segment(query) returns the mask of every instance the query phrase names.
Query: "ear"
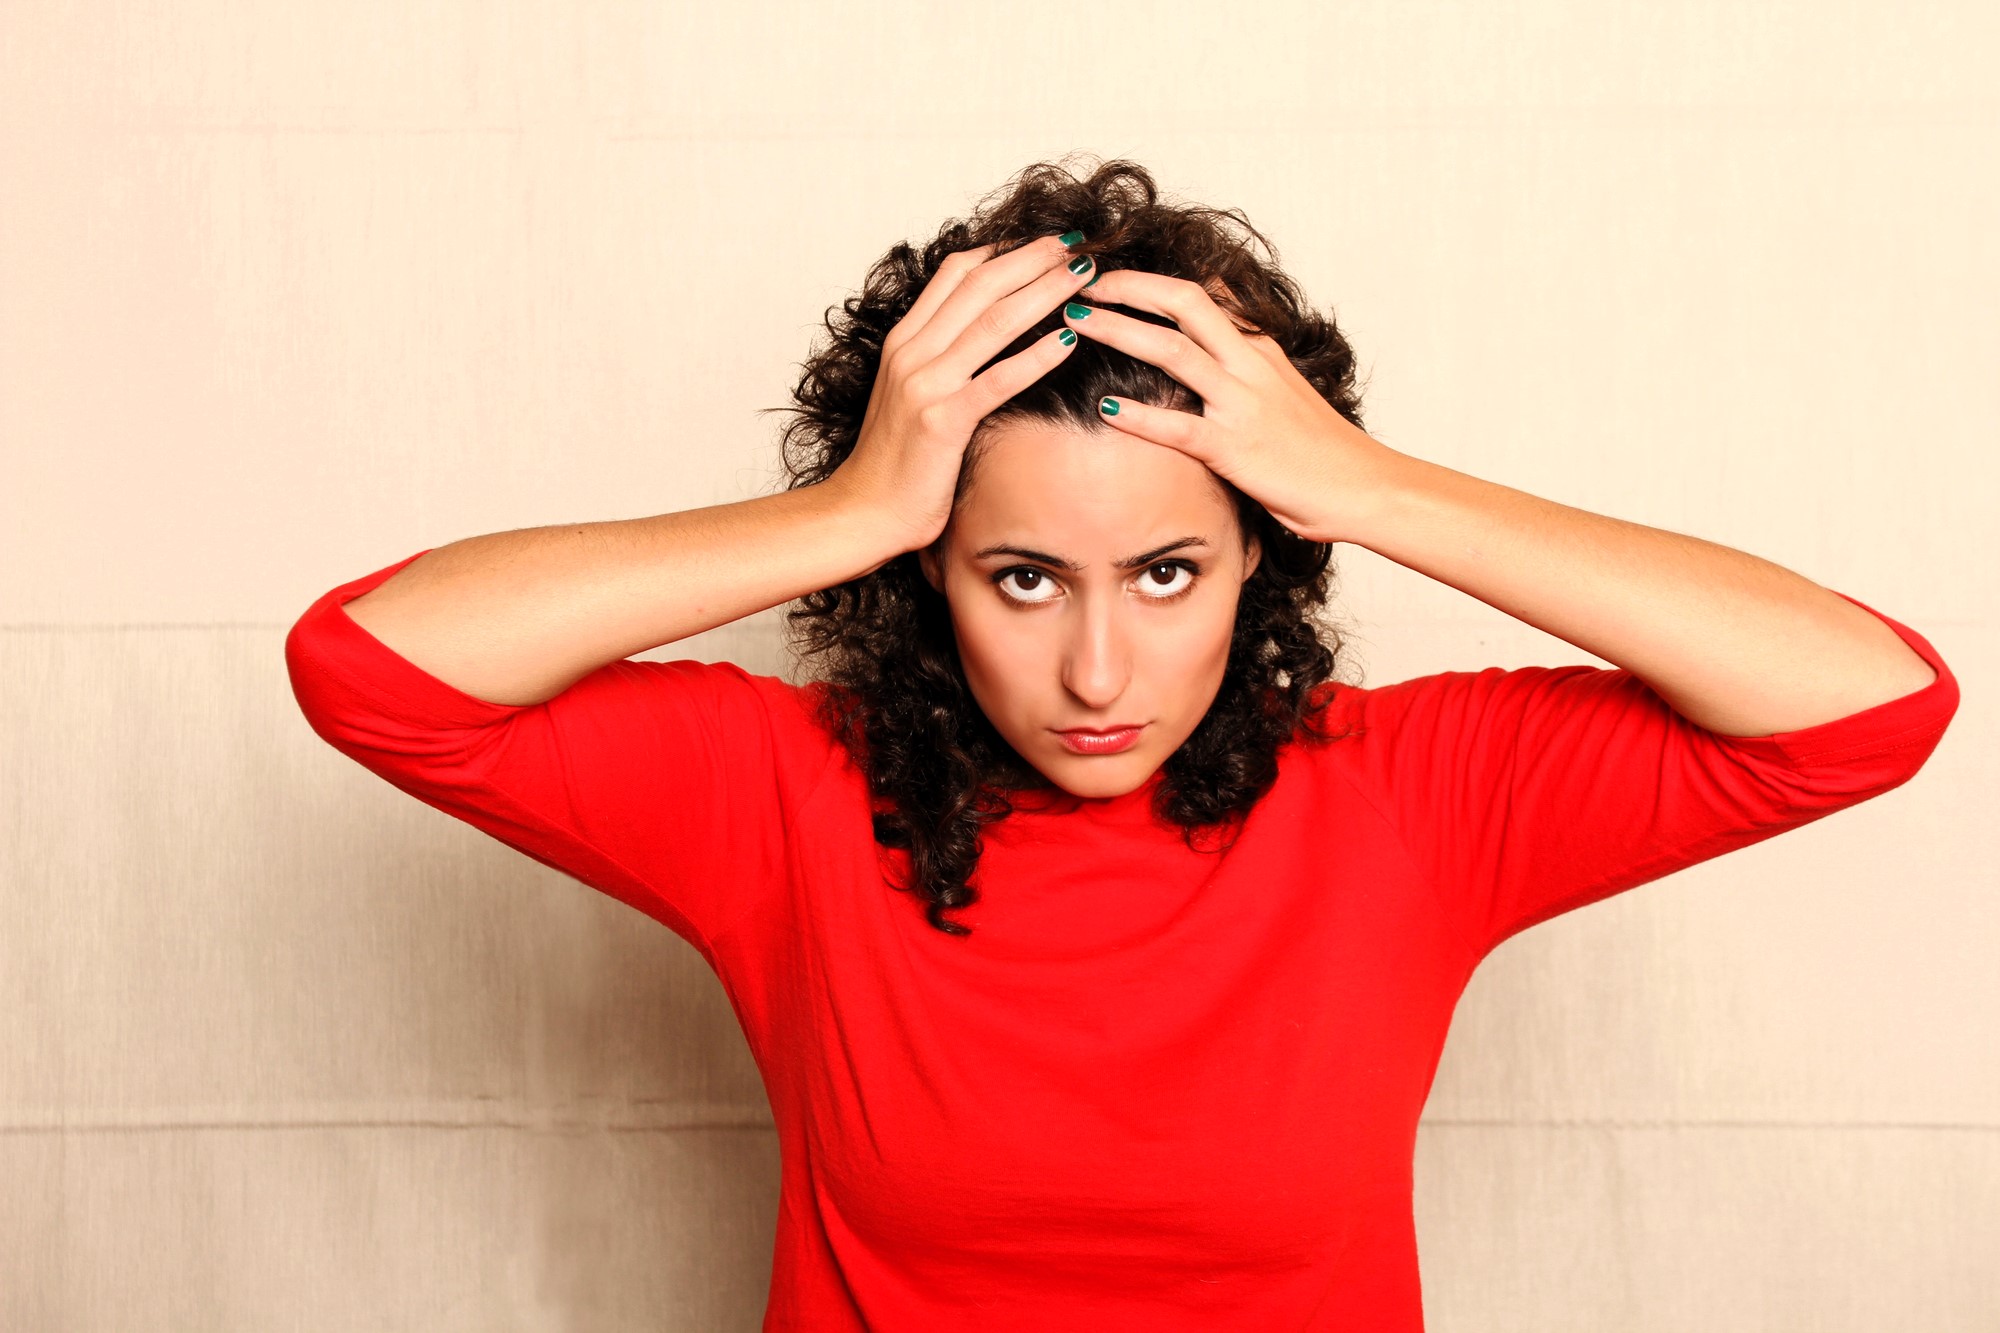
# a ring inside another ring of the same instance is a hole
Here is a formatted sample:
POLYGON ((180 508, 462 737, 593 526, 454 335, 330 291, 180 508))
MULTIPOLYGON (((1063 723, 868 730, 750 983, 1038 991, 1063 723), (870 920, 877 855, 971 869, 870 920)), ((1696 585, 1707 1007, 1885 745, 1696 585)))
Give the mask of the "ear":
POLYGON ((1251 534, 1248 539, 1243 580, 1247 581, 1254 574, 1260 563, 1262 551, 1261 542, 1255 534, 1251 534))
POLYGON ((918 555, 919 566, 926 580, 934 590, 942 595, 944 591, 938 543, 933 543, 919 550, 918 555))

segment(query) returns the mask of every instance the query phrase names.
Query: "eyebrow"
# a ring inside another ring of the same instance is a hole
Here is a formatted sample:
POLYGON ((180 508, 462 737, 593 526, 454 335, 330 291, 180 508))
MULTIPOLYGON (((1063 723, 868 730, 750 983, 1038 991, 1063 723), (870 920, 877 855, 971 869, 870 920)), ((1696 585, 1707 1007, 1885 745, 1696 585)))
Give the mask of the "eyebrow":
MULTIPOLYGON (((998 555, 1006 555, 1038 562, 1075 573, 1083 568, 1080 564, 1038 550, 1007 544, 995 544, 980 549, 972 555, 975 560, 998 555)), ((1115 562, 1115 567, 1128 570, 1142 568, 1156 562, 1160 557, 1173 551, 1194 546, 1207 547, 1211 544, 1204 536, 1187 536, 1140 554, 1115 562)))

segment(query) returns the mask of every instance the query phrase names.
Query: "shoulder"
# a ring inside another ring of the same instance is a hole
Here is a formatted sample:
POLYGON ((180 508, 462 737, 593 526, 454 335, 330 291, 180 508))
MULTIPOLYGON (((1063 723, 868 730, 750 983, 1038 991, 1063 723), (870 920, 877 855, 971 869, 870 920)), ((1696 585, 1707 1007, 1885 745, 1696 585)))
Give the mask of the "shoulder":
POLYGON ((1535 698, 1565 691, 1577 694, 1629 686, 1629 673, 1584 665, 1508 667, 1495 666, 1437 672, 1375 686, 1352 685, 1335 681, 1326 682, 1312 693, 1313 700, 1325 703, 1324 716, 1330 721, 1353 725, 1357 733, 1385 725, 1408 725, 1437 720, 1453 711, 1535 698))
POLYGON ((1295 739, 1310 748, 1329 742, 1357 740, 1371 720, 1371 704, 1380 689, 1336 680, 1328 680, 1309 690, 1307 710, 1295 739))
POLYGON ((1464 725, 1466 721, 1490 709, 1494 700, 1538 680, 1543 669, 1509 671, 1498 667, 1438 672, 1373 686, 1330 680, 1309 692, 1310 709, 1291 748, 1312 752, 1361 756, 1464 725))
POLYGON ((762 759, 782 769, 791 781, 806 783, 816 780, 839 747, 833 724, 838 711, 831 687, 822 682, 792 683, 779 676, 755 672, 728 660, 710 662, 684 658, 665 660, 629 660, 616 664, 624 685, 642 695, 650 709, 672 718, 676 727, 696 726, 711 729, 714 741, 734 748, 746 760, 762 759))

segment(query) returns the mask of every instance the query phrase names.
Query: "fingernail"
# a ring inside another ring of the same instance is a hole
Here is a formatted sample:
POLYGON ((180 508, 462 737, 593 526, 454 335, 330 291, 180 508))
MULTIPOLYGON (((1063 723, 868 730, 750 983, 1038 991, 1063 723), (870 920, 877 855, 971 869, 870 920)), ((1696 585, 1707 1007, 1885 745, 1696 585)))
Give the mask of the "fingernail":
POLYGON ((1072 230, 1062 234, 1059 238, 1060 243, 1066 247, 1072 247, 1085 238, 1080 230, 1072 230))
POLYGON ((1080 290, 1084 290, 1093 285, 1102 277, 1101 268, 1097 273, 1093 274, 1089 282, 1085 283, 1080 290))
POLYGON ((1115 416, 1119 411, 1119 404, 1111 397, 1100 398, 1099 409, 1104 415, 1115 416))
POLYGON ((1072 330, 1065 327, 1058 332, 1058 340, 1065 346, 1073 345, 1077 340, 1078 335, 1072 330))
POLYGON ((1068 263, 1067 268, 1074 274, 1080 275, 1093 267, 1093 260, 1087 256, 1079 256, 1068 263))
POLYGON ((1090 313, 1090 308, 1086 306, 1072 302, 1065 305, 1065 314, 1068 318, 1080 320, 1088 317, 1090 313))

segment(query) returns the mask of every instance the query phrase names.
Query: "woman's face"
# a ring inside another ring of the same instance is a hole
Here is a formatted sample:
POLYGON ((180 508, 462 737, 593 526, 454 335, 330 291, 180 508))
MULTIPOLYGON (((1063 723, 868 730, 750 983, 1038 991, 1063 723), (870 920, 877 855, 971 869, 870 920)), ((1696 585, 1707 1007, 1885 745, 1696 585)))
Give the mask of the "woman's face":
POLYGON ((1043 775, 1072 795, 1097 798, 1124 794, 1142 785, 1198 725, 1221 686, 1241 587, 1262 555, 1253 538, 1247 553, 1233 507, 1206 466, 1184 453, 1108 429, 1088 434, 1039 423, 1007 425, 986 437, 971 482, 938 543, 919 555, 925 577, 947 598, 960 657, 971 692, 1002 737, 1043 775), (1072 728, 1104 729, 1138 725, 1137 741, 1114 753, 1078 753, 1057 733, 1072 728))

